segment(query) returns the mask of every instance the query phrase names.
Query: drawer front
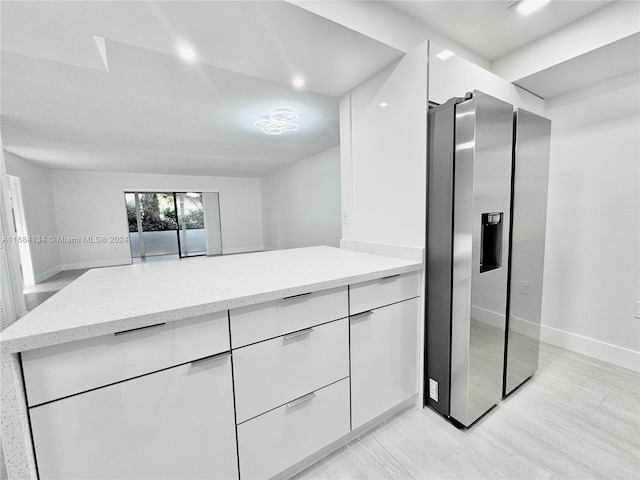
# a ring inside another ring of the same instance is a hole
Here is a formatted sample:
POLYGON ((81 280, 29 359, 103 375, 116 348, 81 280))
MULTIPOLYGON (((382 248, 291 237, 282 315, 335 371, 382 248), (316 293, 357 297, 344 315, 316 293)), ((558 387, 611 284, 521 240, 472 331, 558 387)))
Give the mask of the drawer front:
POLYGON ((348 299, 347 286, 321 291, 230 310, 232 347, 237 348, 271 338, 348 316, 348 299))
POLYGON ((22 359, 28 405, 32 406, 137 376, 229 350, 228 311, 224 311, 114 335, 107 335, 43 348, 22 353, 22 359))
POLYGON ((350 286, 350 314, 352 315, 401 301, 420 296, 420 272, 412 272, 412 273, 389 277, 372 281, 355 284, 350 286))
POLYGON ((182 365, 29 409, 40 479, 237 479, 238 475, 231 367, 231 358, 222 358, 214 361, 182 365))
POLYGON ((347 434, 350 430, 349 405, 349 380, 345 379, 314 392, 314 397, 295 405, 296 401, 278 408, 238 426, 238 445, 240 464, 240 475, 242 479, 263 479, 272 477, 347 434))
POLYGON ((234 382, 235 388, 237 420, 240 423, 308 393, 348 376, 349 368, 348 318, 326 324, 241 348, 233 351, 234 382))

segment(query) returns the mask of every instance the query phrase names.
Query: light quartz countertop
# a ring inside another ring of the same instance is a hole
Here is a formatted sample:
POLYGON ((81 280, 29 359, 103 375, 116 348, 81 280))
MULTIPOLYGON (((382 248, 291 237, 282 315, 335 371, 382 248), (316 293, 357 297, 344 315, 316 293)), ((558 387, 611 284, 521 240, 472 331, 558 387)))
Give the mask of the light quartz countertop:
POLYGON ((13 353, 186 318, 268 301, 290 296, 342 286, 422 269, 421 262, 330 247, 321 246, 206 258, 198 258, 94 269, 86 273, 9 327, 0 335, 3 353, 13 353))

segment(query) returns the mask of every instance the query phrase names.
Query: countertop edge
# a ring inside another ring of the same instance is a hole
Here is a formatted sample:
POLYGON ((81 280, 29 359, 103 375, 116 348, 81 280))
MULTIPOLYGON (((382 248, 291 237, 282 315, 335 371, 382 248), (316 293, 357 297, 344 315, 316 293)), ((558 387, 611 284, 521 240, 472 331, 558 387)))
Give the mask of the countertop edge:
POLYGON ((296 287, 258 292, 253 294, 177 309, 137 316, 121 318, 111 321, 48 332, 15 338, 0 339, 0 347, 3 354, 14 354, 26 351, 115 333, 120 331, 148 326, 160 323, 167 323, 240 307, 258 304, 305 293, 341 287, 353 284, 379 279, 387 276, 415 272, 422 270, 424 266, 424 262, 417 262, 413 264, 390 268, 312 283, 302 283, 296 287))

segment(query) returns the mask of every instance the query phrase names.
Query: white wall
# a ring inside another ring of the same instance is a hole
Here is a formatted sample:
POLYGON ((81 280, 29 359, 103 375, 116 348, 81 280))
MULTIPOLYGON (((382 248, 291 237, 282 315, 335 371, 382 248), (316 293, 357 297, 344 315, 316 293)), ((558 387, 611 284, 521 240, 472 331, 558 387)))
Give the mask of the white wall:
MULTIPOLYGON (((223 253, 234 253, 261 250, 263 246, 260 189, 260 180, 256 178, 242 178, 119 173, 52 169, 50 175, 55 207, 58 235, 72 237, 85 236, 128 236, 128 228, 123 191, 147 190, 168 191, 194 191, 211 190, 220 192, 220 201, 223 253)), ((131 263, 129 243, 85 244, 69 244, 59 243, 60 259, 63 269, 83 268, 131 263)))
POLYGON ((635 73, 547 100, 546 114, 552 121, 551 152, 542 320, 542 339, 600 359, 636 370, 640 370, 640 320, 634 318, 634 302, 640 299, 640 187, 639 171, 640 167, 640 75, 635 73))
POLYGON ((276 249, 323 245, 339 247, 341 234, 340 211, 340 157, 339 146, 330 149, 281 169, 261 179, 262 199, 262 211, 264 244, 266 249, 276 249))
POLYGON ((425 248, 426 150, 427 85, 427 66, 428 56, 427 41, 410 51, 402 58, 351 91, 341 101, 342 209, 348 211, 348 225, 343 225, 343 239, 425 248), (387 103, 386 107, 379 106, 383 102, 387 103))
MULTIPOLYGON (((27 226, 27 233, 31 236, 48 237, 57 235, 57 230, 49 169, 6 152, 5 157, 7 174, 20 178, 25 218, 27 226)), ((33 273, 36 282, 40 282, 59 272, 61 263, 57 245, 51 241, 37 243, 33 242, 29 244, 32 259, 33 273)))
POLYGON ((461 97, 475 89, 539 115, 544 115, 545 105, 544 100, 509 82, 486 69, 471 62, 457 55, 452 56, 445 60, 436 57, 444 48, 430 41, 429 48, 429 101, 441 104, 453 97, 461 97))

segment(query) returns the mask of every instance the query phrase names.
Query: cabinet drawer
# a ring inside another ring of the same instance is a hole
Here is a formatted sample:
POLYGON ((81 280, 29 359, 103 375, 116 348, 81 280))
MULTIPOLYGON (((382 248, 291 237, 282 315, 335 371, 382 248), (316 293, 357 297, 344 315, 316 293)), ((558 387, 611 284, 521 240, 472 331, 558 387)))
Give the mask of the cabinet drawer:
POLYGON ((350 286, 350 314, 352 315, 369 310, 412 298, 420 295, 420 276, 419 272, 412 272, 412 273, 389 277, 381 279, 355 284, 350 286))
POLYGON ((236 348, 334 320, 348 316, 348 298, 347 287, 341 287, 330 289, 245 307, 230 310, 232 347, 236 348))
POLYGON ((233 361, 237 419, 240 423, 310 392, 349 376, 349 366, 348 319, 343 319, 248 346, 233 351, 233 361))
POLYGON ((224 311, 151 327, 47 347, 22 353, 22 359, 28 405, 32 406, 137 376, 229 350, 228 311, 224 311))
POLYGON ((240 468, 241 479, 263 479, 272 477, 347 434, 350 430, 349 405, 349 383, 347 378, 341 381, 316 391, 308 399, 304 398, 278 408, 238 426, 238 437, 240 468))
POLYGON ((234 479, 238 479, 231 365, 229 357, 206 362, 182 365, 32 408, 30 414, 40 479, 234 479))

